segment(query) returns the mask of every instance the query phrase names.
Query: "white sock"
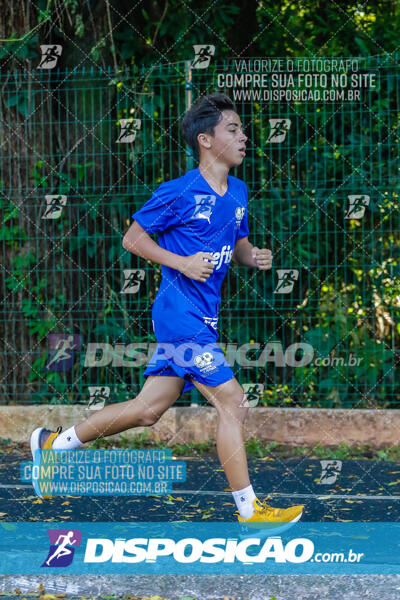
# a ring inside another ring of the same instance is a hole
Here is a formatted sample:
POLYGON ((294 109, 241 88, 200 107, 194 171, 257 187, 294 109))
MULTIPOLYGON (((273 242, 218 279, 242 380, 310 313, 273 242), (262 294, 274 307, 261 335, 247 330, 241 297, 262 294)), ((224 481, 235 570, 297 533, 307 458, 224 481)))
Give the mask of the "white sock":
POLYGON ((240 515, 244 518, 250 518, 254 514, 254 510, 253 501, 256 497, 252 485, 249 486, 241 490, 233 491, 232 493, 240 515))
POLYGON ((62 450, 74 449, 84 444, 79 439, 76 434, 74 425, 68 429, 64 431, 56 437, 52 444, 52 449, 64 449, 62 450))

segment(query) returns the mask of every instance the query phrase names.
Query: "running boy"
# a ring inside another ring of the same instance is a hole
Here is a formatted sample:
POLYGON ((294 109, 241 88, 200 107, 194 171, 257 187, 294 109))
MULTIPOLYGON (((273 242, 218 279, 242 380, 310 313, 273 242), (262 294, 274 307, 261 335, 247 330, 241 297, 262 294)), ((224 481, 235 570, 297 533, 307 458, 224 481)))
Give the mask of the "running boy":
POLYGON ((248 410, 243 389, 235 377, 217 343, 218 335, 217 324, 221 285, 232 260, 238 264, 267 271, 272 265, 271 250, 254 247, 248 240, 247 204, 248 198, 246 183, 229 174, 230 169, 241 164, 244 158, 247 138, 233 103, 226 95, 217 93, 200 99, 185 115, 181 125, 184 138, 199 159, 199 166, 178 178, 162 183, 149 200, 131 216, 134 220, 123 239, 123 247, 134 254, 162 265, 162 281, 152 308, 153 328, 158 344, 144 373, 146 380, 138 396, 126 402, 109 405, 90 415, 87 419, 63 432, 60 426, 55 433, 38 427, 31 436, 32 453, 39 448, 72 449, 92 440, 120 432, 136 426, 151 426, 184 393, 195 386, 217 411, 217 452, 230 486, 238 510, 235 514, 241 523, 290 523, 300 520, 304 505, 281 509, 272 507, 257 498, 250 482, 242 432, 242 426, 248 410), (158 233, 158 244, 149 236, 158 233))

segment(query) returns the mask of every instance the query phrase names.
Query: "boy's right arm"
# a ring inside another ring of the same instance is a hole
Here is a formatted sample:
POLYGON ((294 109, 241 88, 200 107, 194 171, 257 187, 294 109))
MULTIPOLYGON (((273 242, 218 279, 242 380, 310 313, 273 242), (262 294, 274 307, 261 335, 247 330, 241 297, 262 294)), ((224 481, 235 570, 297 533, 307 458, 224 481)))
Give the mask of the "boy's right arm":
POLYGON ((159 246, 141 226, 137 221, 134 221, 129 228, 122 241, 123 248, 141 257, 152 261, 175 269, 180 270, 182 256, 176 254, 164 249, 159 246))
POLYGON ((203 259, 213 260, 213 256, 209 253, 205 252, 199 252, 190 256, 182 256, 169 251, 159 246, 142 227, 137 221, 134 221, 123 238, 122 243, 123 248, 141 257, 177 270, 189 277, 198 281, 206 281, 213 271, 214 264, 203 259))

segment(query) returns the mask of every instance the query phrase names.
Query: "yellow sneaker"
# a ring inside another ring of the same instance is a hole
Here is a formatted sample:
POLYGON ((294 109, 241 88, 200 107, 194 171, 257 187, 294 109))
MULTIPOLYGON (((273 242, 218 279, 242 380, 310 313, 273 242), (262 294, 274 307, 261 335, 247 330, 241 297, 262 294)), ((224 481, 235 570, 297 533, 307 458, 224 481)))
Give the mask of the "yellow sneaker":
MULTIPOLYGON (((62 427, 60 425, 55 432, 46 429, 42 427, 35 429, 32 433, 30 439, 30 446, 34 464, 38 464, 40 472, 41 454, 40 450, 51 449, 53 442, 62 431, 62 427), (38 450, 40 454, 39 461, 37 462, 38 457, 37 456, 38 450)), ((43 499, 47 499, 52 496, 42 496, 39 485, 38 479, 32 478, 32 485, 37 496, 43 499)))
POLYGON ((243 524, 242 531, 244 534, 253 532, 254 535, 255 530, 260 530, 264 533, 276 534, 288 529, 296 522, 300 520, 303 512, 304 505, 297 505, 284 509, 270 506, 265 501, 261 502, 258 498, 253 499, 254 513, 250 518, 243 518, 237 510, 234 514, 237 516, 239 523, 243 524))

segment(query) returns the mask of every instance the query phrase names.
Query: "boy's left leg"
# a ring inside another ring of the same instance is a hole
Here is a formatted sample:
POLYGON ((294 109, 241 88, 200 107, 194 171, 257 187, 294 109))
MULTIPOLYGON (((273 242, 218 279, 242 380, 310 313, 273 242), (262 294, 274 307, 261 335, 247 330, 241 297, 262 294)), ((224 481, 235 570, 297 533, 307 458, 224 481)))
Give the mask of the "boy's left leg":
POLYGON ((193 379, 191 380, 195 386, 199 390, 209 403, 217 409, 217 448, 218 456, 232 490, 233 496, 238 509, 238 520, 244 522, 284 523, 288 524, 298 521, 302 515, 303 505, 297 505, 286 509, 274 508, 264 502, 260 502, 255 494, 250 482, 243 436, 243 424, 248 412, 244 390, 235 377, 216 386, 208 386, 193 379))
POLYGON ((202 394, 217 410, 217 426, 216 439, 218 456, 229 483, 233 491, 240 490, 250 485, 247 461, 243 438, 243 424, 248 412, 248 407, 241 406, 243 403, 244 391, 235 377, 234 378, 217 386, 207 386, 192 379, 193 383, 202 394))

